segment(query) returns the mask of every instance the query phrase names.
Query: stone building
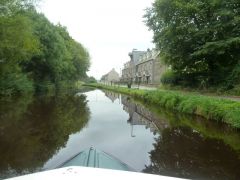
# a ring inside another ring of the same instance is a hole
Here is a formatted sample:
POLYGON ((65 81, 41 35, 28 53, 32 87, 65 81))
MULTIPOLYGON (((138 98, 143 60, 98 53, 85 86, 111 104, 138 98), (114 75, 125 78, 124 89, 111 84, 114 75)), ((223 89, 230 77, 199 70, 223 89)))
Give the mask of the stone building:
POLYGON ((160 84, 160 80, 161 76, 166 70, 166 66, 162 63, 161 62, 159 56, 160 52, 154 49, 152 51, 148 50, 145 54, 141 56, 137 64, 136 65, 135 81, 138 83, 151 84, 160 84))
POLYGON ((143 51, 139 51, 137 52, 142 52, 137 54, 137 56, 133 57, 134 51, 132 53, 128 53, 131 59, 130 61, 124 64, 124 67, 122 71, 122 76, 121 78, 122 82, 130 82, 128 81, 134 82, 140 84, 160 84, 160 80, 161 76, 165 71, 166 70, 166 66, 161 63, 159 56, 160 52, 154 49, 152 50, 143 51))
POLYGON ((135 80, 136 69, 136 65, 139 61, 140 57, 146 53, 146 51, 139 51, 135 49, 133 49, 132 52, 131 52, 128 54, 130 58, 130 62, 129 60, 128 62, 124 64, 124 69, 123 67, 121 81, 124 82, 130 82, 128 81, 134 82, 135 80))
POLYGON ((120 78, 119 74, 118 74, 114 68, 112 70, 106 74, 102 76, 101 81, 101 82, 106 83, 112 83, 119 82, 120 78))

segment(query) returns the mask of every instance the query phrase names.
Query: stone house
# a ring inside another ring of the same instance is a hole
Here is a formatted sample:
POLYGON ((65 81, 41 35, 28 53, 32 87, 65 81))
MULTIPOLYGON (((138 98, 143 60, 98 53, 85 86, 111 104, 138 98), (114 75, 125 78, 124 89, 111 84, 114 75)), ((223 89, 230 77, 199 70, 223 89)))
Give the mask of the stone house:
POLYGON ((101 82, 106 83, 114 83, 119 82, 120 78, 119 73, 113 68, 111 71, 106 74, 102 76, 101 81, 101 82))
POLYGON ((139 61, 136 65, 136 69, 135 78, 136 83, 153 84, 160 84, 160 80, 161 76, 166 70, 166 66, 162 63, 161 62, 159 57, 160 53, 160 52, 154 49, 152 51, 148 50, 145 54, 140 57, 139 61))
POLYGON ((128 54, 130 58, 130 62, 129 60, 128 62, 124 64, 124 69, 123 67, 121 81, 124 82, 134 82, 135 80, 136 69, 136 65, 139 61, 140 57, 146 53, 146 51, 139 51, 135 49, 133 49, 132 52, 131 52, 128 54))
POLYGON ((165 71, 166 70, 166 66, 162 63, 161 64, 160 58, 159 56, 160 52, 154 49, 152 50, 143 51, 139 51, 133 50, 129 55, 131 59, 131 60, 124 64, 124 69, 123 67, 121 81, 126 83, 127 82, 133 82, 139 84, 160 84, 160 80, 161 76, 165 71))

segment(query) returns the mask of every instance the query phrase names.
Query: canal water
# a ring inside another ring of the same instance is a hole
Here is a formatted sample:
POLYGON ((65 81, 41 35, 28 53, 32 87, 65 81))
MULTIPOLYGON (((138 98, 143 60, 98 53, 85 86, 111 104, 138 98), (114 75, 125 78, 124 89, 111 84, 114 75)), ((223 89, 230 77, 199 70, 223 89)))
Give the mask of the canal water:
POLYGON ((0 178, 12 177, 53 168, 60 164, 76 153, 91 147, 104 151, 114 156, 124 162, 137 171, 142 172, 178 177, 200 179, 236 179, 240 177, 240 132, 221 124, 196 117, 188 116, 166 111, 160 108, 151 107, 135 101, 129 97, 108 91, 94 90, 86 90, 73 95, 70 93, 33 97, 29 96, 16 98, 14 100, 4 99, 0 101, 1 110, 0 119, 0 178))

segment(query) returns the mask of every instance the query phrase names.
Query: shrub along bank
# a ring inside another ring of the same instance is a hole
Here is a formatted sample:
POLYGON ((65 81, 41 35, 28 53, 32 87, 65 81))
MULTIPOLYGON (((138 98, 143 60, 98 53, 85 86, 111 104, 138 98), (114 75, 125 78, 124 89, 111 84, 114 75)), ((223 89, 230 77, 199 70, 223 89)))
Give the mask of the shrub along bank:
POLYGON ((163 90, 155 90, 151 91, 147 90, 131 89, 120 87, 107 86, 100 84, 85 84, 88 86, 95 87, 101 89, 105 89, 121 93, 129 95, 133 97, 138 98, 142 100, 147 103, 150 103, 156 105, 178 112, 201 116, 207 119, 215 120, 220 121, 226 123, 235 128, 240 128, 240 102, 222 99, 200 95, 188 94, 183 94, 179 92, 163 90))

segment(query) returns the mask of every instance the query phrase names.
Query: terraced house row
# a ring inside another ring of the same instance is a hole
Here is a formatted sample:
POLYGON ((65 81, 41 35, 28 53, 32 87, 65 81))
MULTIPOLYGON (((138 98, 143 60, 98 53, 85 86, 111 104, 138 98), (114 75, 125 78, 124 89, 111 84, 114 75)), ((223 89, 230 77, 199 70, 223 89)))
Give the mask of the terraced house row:
POLYGON ((133 83, 150 84, 160 84, 161 75, 165 72, 166 68, 166 67, 160 60, 160 52, 155 49, 144 51, 139 51, 135 49, 134 49, 129 53, 130 59, 131 60, 124 64, 124 68, 122 70, 121 82, 129 83, 129 82, 133 83))

